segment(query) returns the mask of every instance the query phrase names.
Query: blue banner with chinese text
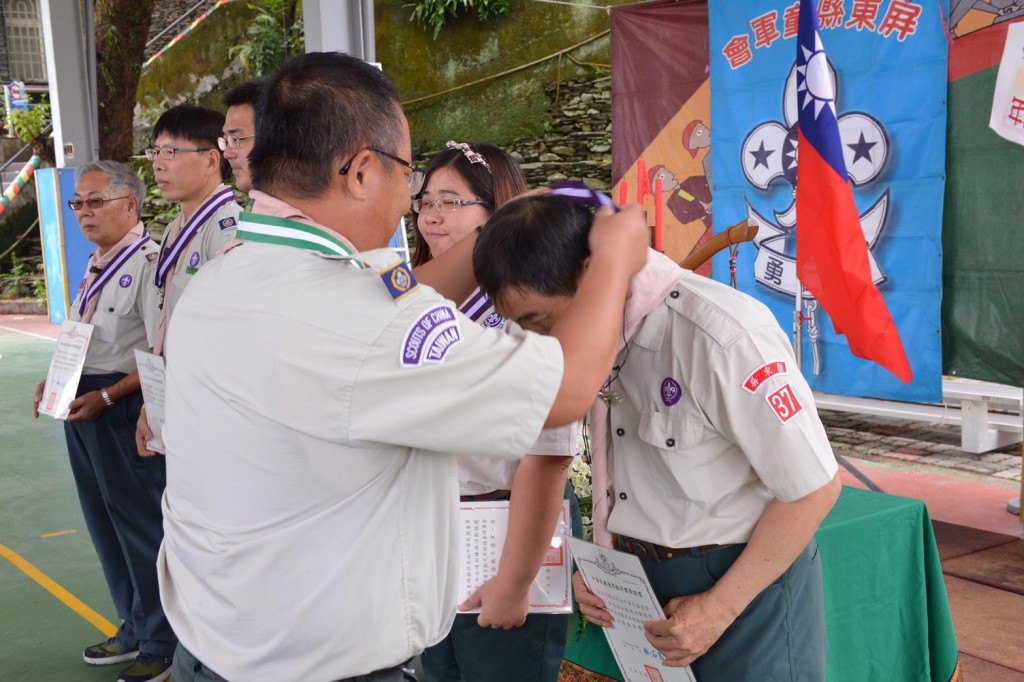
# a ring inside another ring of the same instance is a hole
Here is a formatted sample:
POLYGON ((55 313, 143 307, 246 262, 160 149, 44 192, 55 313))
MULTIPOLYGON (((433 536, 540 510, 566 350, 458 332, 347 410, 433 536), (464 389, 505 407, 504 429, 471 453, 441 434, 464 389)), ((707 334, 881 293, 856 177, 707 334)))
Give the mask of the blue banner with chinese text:
MULTIPOLYGON (((846 165, 868 246, 873 278, 893 315, 913 370, 915 380, 908 386, 877 364, 852 356, 844 336, 837 335, 827 314, 807 292, 803 300, 802 369, 813 389, 829 393, 921 402, 941 402, 942 217, 945 170, 947 39, 943 21, 947 0, 820 0, 817 5, 846 165)), ((709 2, 714 223, 717 230, 749 217, 759 222, 759 232, 754 242, 741 245, 736 274, 739 288, 768 305, 785 330, 792 329, 796 302, 795 205, 797 117, 796 41, 799 1, 761 0, 757 2, 709 2)), ((729 281, 729 255, 717 255, 714 278, 729 281)))

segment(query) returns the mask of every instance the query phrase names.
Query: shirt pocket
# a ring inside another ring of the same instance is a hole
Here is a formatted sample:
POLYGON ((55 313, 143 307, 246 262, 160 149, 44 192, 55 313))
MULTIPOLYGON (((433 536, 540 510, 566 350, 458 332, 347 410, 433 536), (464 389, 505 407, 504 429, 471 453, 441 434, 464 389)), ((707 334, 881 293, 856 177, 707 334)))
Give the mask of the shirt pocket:
POLYGON ((677 410, 665 412, 645 411, 641 415, 638 437, 655 450, 656 456, 651 463, 651 479, 653 487, 661 494, 694 502, 710 501, 713 493, 711 480, 710 453, 702 446, 705 430, 705 421, 702 416, 684 411, 677 410))
MULTIPOLYGON (((93 335, 115 344, 124 340, 124 334, 135 326, 134 299, 131 295, 120 295, 115 297, 113 301, 108 300, 99 302, 102 308, 97 310, 93 320, 102 313, 101 324, 94 329, 93 335)), ((123 289, 121 294, 132 290, 130 289, 123 289)), ((116 279, 112 284, 117 286, 116 279)))

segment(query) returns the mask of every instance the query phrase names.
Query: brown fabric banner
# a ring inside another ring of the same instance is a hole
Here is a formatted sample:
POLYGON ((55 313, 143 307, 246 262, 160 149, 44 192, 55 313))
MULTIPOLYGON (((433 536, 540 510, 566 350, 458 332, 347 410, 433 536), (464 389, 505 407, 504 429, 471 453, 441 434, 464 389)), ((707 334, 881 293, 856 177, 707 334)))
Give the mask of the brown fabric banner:
MULTIPOLYGON (((712 235, 710 147, 710 102, 708 8, 706 0, 659 0, 610 9, 611 31, 613 198, 618 205, 624 195, 631 202, 642 198, 652 227, 655 220, 655 179, 662 178, 662 244, 664 252, 678 262, 712 235)), ((710 260, 699 272, 710 273, 710 260)))

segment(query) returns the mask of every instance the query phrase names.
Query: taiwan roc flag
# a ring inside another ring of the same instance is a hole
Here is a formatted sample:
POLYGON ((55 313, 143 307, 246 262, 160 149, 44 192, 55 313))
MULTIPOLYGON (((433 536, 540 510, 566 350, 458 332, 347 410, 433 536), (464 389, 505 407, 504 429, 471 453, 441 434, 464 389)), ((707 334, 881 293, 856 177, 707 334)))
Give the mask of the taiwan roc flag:
POLYGON ((797 276, 831 317, 837 334, 844 334, 854 355, 878 363, 906 383, 910 383, 913 374, 897 329, 885 301, 872 280, 867 245, 844 162, 834 100, 835 95, 819 30, 814 0, 800 0, 797 58, 797 94, 799 110, 797 197, 797 276))

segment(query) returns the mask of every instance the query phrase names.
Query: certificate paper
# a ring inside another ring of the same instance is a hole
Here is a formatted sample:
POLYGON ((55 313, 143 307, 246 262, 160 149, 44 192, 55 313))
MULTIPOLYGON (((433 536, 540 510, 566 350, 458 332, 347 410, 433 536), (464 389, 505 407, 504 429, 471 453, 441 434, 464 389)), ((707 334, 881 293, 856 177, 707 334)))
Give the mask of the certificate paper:
POLYGON ((48 371, 39 412, 60 419, 67 419, 70 404, 75 398, 83 368, 88 347, 94 327, 87 323, 65 320, 61 329, 48 371))
POLYGON ((151 450, 163 453, 165 449, 162 440, 162 430, 165 420, 165 373, 164 358, 135 348, 135 354, 145 406, 146 415, 149 426, 153 434, 153 438, 145 445, 151 450))
POLYGON ((644 622, 652 620, 663 620, 665 615, 643 570, 639 559, 633 555, 599 546, 576 538, 566 537, 575 561, 590 591, 601 599, 612 618, 612 626, 602 629, 626 682, 696 682, 690 667, 665 667, 661 664, 664 658, 645 637, 644 622))
MULTIPOLYGON (((459 507, 460 513, 459 521, 462 527, 462 543, 460 547, 459 587, 459 603, 465 601, 485 582, 496 575, 508 528, 509 500, 486 502, 462 502, 459 507)), ((572 535, 569 515, 569 503, 565 500, 552 539, 541 567, 530 588, 528 613, 572 613, 573 605, 570 589, 571 579, 570 561, 563 537, 572 535)), ((459 613, 480 613, 480 608, 459 613)))

